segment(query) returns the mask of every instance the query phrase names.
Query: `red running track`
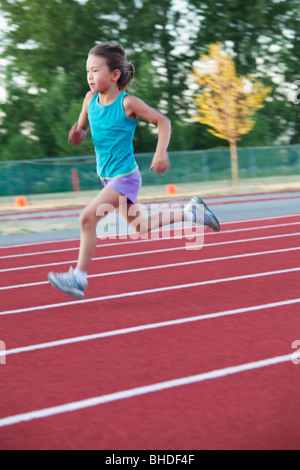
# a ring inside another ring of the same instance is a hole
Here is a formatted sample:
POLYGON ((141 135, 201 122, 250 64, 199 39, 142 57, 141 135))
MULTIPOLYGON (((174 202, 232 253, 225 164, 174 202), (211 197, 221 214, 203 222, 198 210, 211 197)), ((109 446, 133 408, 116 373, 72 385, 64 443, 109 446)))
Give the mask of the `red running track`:
POLYGON ((47 284, 47 271, 66 269, 75 262, 78 252, 78 240, 0 248, 0 346, 1 399, 0 404, 0 449, 296 449, 300 447, 299 405, 300 365, 296 355, 300 345, 300 214, 291 216, 223 223, 221 233, 206 233, 204 247, 198 250, 185 250, 185 240, 164 239, 154 240, 107 240, 99 242, 89 277, 87 296, 81 301, 67 297, 47 284))

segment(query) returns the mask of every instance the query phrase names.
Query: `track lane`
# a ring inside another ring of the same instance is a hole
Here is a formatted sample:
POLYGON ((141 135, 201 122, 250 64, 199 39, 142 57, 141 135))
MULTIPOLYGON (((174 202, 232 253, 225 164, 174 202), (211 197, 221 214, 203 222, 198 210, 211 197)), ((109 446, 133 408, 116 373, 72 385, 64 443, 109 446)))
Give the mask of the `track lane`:
MULTIPOLYGON (((169 253, 165 253, 163 261, 161 255, 157 261, 165 264, 151 264, 154 262, 146 255, 143 259, 144 265, 138 267, 136 272, 132 272, 131 266, 123 266, 122 259, 118 259, 119 262, 116 267, 115 275, 102 276, 107 272, 98 268, 99 277, 90 277, 87 292, 87 299, 127 292, 184 284, 251 274, 265 272, 282 270, 297 267, 296 261, 300 251, 281 252, 252 256, 239 257, 230 259, 230 255, 220 257, 226 259, 210 258, 204 263, 205 258, 199 258, 200 251, 188 252, 192 259, 188 265, 185 255, 181 253, 182 260, 177 263, 169 253), (148 267, 157 269, 143 270, 148 267), (116 274, 120 271, 125 273, 116 274)), ((11 290, 1 290, 2 305, 5 311, 9 310, 32 307, 54 303, 60 303, 71 299, 47 284, 38 287, 34 286, 18 289, 18 295, 12 295, 11 290)))
POLYGON ((176 449, 197 450, 234 449, 249 450, 258 449, 291 450, 298 449, 300 436, 298 421, 295 417, 300 406, 299 395, 294 393, 295 387, 299 386, 299 370, 293 365, 281 364, 276 366, 248 372, 234 376, 220 378, 216 381, 200 383, 133 398, 75 412, 43 419, 38 422, 34 421, 0 429, 1 448, 6 449, 43 449, 104 450, 125 449, 148 450, 159 449, 172 450, 176 449), (294 400, 287 400, 286 396, 294 396, 294 400))
POLYGON ((138 302, 136 297, 117 298, 91 304, 89 308, 80 302, 76 304, 60 308, 9 315, 0 317, 2 334, 6 341, 6 346, 10 349, 21 346, 83 335, 155 322, 216 312, 255 305, 260 305, 299 297, 299 285, 300 273, 288 273, 284 275, 278 275, 222 283, 165 292, 157 292, 139 297, 138 302))
MULTIPOLYGON (((24 402, 28 410, 52 406, 120 390, 199 373, 207 372, 216 368, 220 369, 242 363, 259 360, 263 357, 271 357, 292 352, 290 348, 295 335, 295 326, 299 326, 299 314, 290 306, 259 313, 259 327, 256 314, 251 313, 238 317, 230 317, 202 322, 198 324, 166 328, 166 331, 149 331, 122 337, 82 344, 79 354, 77 346, 66 346, 53 351, 46 351, 11 357, 15 373, 13 377, 7 376, 7 393, 5 403, 5 413, 12 409, 14 413, 24 412, 24 402), (152 345, 156 344, 155 355, 152 345), (22 382, 22 388, 15 386, 22 382), (60 387, 63 379, 64 386, 60 387)), ((215 400, 219 401, 218 383, 211 390, 215 400)), ((235 394, 231 394, 231 406, 236 403, 235 394)), ((94 409, 94 414, 101 414, 101 407, 94 409)), ((250 401, 255 405, 252 397, 250 401)))
MULTIPOLYGON (((187 436, 187 449, 200 435, 203 449, 214 443, 225 448, 232 443, 242 446, 252 442, 258 446, 266 443, 275 446, 283 442, 291 445, 299 435, 299 428, 293 419, 299 406, 296 400, 286 408, 286 397, 299 388, 299 373, 296 380, 296 366, 287 364, 273 367, 277 371, 272 382, 263 379, 271 372, 257 371, 247 373, 250 378, 256 373, 257 382, 239 377, 219 379, 217 384, 197 384, 75 412, 5 429, 5 435, 0 428, 0 440, 4 447, 14 440, 14 445, 31 446, 34 440, 42 448, 56 447, 115 448, 129 448, 133 441, 136 449, 152 443, 149 448, 155 448, 155 443, 165 443, 164 448, 184 448, 182 436, 187 436), (236 382, 242 385, 240 394, 244 404, 240 411, 230 385, 236 382), (226 409, 220 404, 218 421, 214 420, 215 408, 212 403, 220 403, 219 396, 225 399, 226 409), (170 416, 175 416, 179 409, 181 418, 175 421, 170 434, 170 416), (267 423, 257 422, 257 413, 268 419, 267 423), (201 429, 204 422, 211 431, 210 436, 201 429), (232 415, 239 419, 238 426, 232 423, 232 415), (244 396, 245 392, 254 388, 257 392, 244 396), (199 393, 205 409, 198 404, 199 393), (271 393, 279 397, 278 401, 272 400, 271 393), (232 434, 224 433, 224 429, 232 429, 232 434), (248 429, 256 429, 255 437, 248 429), (90 426, 83 426, 87 418, 90 426), (85 429, 79 434, 78 427, 85 429), (105 415, 107 423, 101 422, 105 415), (280 427, 278 423, 278 412, 280 416, 280 427), (127 424, 124 434, 124 420, 127 424)), ((111 381, 110 386, 119 385, 118 374, 134 363, 130 370, 132 381, 150 377, 148 372, 158 375, 162 372, 156 364, 164 368, 163 381, 166 374, 193 368, 191 359, 200 358, 200 365, 216 367, 217 362, 242 358, 242 353, 256 354, 269 351, 276 355, 282 350, 283 354, 291 352, 290 344, 299 328, 298 307, 294 305, 263 312, 259 315, 253 312, 221 319, 200 321, 197 328, 192 324, 182 326, 183 340, 179 327, 166 328, 173 333, 166 335, 161 331, 138 333, 133 341, 124 336, 120 342, 112 338, 56 348, 46 351, 10 356, 6 359, 16 365, 16 378, 25 388, 26 404, 34 403, 34 395, 30 395, 30 386, 40 394, 39 383, 46 389, 48 378, 50 386, 43 397, 56 400, 59 396, 55 387, 62 383, 67 384, 63 392, 84 393, 104 387, 101 375, 96 377, 93 365, 101 365, 111 381), (105 367, 105 359, 112 362, 110 372, 105 367), (197 335, 205 339, 199 349, 197 335), (156 349, 152 345, 158 345, 157 357, 150 356, 156 349), (28 373, 24 382, 20 377, 23 373, 28 373), (204 341, 208 338, 214 338, 209 345, 204 341), (31 364, 38 364, 35 372, 31 364), (101 356, 102 347, 105 354, 101 356)), ((261 278, 244 280, 162 293, 148 294, 142 302, 133 298, 118 299, 92 304, 75 305, 42 313, 32 312, 0 318, 8 347, 67 336, 121 327, 176 317, 217 311, 221 308, 247 306, 251 298, 252 305, 299 296, 299 277, 297 272, 261 278)), ((210 247, 214 254, 235 253, 252 249, 252 242, 210 247)), ((295 237, 290 237, 294 243, 288 238, 278 238, 271 241, 256 241, 254 250, 286 246, 286 242, 295 248, 295 237)), ((119 259, 93 262, 95 271, 107 266, 117 268, 119 259)), ((12 388, 12 408, 25 402, 18 399, 17 381, 12 388)), ((279 264, 296 263, 297 258, 289 253, 284 260, 279 256, 279 264)), ((131 265, 143 266, 145 256, 129 258, 131 265)), ((176 268, 176 278, 185 280, 189 273, 176 268)), ((170 255, 172 261, 182 258, 178 251, 170 255)), ((126 280, 136 285, 136 273, 126 280)), ((99 284, 91 280, 92 288, 98 292, 99 284)), ((163 254, 157 254, 156 262, 161 263, 163 254)), ((149 282, 163 281, 152 277, 149 282)), ((31 295, 26 287, 24 296, 31 295)), ((216 274, 211 265, 208 271, 216 274)), ((213 239, 221 234, 211 234, 213 239)))
MULTIPOLYGON (((166 257, 171 254, 172 259, 181 260, 189 260, 201 258, 207 258, 215 256, 221 256, 231 252, 231 250, 236 250, 232 253, 244 252, 249 250, 258 251, 265 251, 267 246, 271 244, 276 248, 300 246, 300 235, 291 232, 291 234, 271 235, 250 238, 230 239, 226 241, 215 238, 215 242, 207 243, 199 250, 187 250, 185 244, 181 241, 175 240, 169 241, 167 245, 163 246, 157 244, 152 251, 148 246, 148 249, 133 251, 132 246, 130 250, 120 255, 107 252, 101 256, 96 253, 91 264, 90 274, 95 274, 99 263, 101 263, 101 270, 117 270, 120 263, 134 267, 141 266, 143 262, 156 260, 161 264, 162 255, 166 257)), ((30 266, 30 269, 25 265, 14 268, 10 265, 5 269, 1 263, 0 273, 0 287, 18 284, 43 281, 47 279, 47 273, 52 270, 59 272, 67 271, 70 265, 76 266, 76 261, 70 260, 61 265, 56 261, 48 264, 42 263, 30 266)))

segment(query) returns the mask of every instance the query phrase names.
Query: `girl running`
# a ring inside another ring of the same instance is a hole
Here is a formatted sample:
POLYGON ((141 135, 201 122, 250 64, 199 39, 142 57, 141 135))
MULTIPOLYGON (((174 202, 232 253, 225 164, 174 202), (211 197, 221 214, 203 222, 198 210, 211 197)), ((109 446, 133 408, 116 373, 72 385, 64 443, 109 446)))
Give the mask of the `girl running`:
POLYGON ((138 233, 144 234, 160 227, 178 222, 189 221, 206 225, 215 231, 220 231, 220 226, 218 220, 201 199, 195 195, 183 209, 143 217, 139 214, 139 225, 133 224, 138 214, 133 215, 129 208, 136 203, 142 181, 140 172, 134 156, 133 139, 138 119, 142 119, 152 123, 158 127, 158 140, 156 150, 150 168, 159 175, 171 169, 167 151, 171 133, 171 124, 168 118, 138 98, 124 92, 134 76, 134 66, 127 60, 122 46, 109 43, 103 43, 92 48, 87 58, 87 79, 90 89, 85 98, 78 121, 72 128, 69 134, 69 142, 78 146, 84 139, 90 126, 96 154, 97 172, 104 187, 96 197, 82 212, 80 217, 81 235, 80 249, 77 267, 66 273, 48 273, 48 279, 52 285, 63 292, 77 298, 83 298, 88 284, 87 273, 96 247, 97 239, 96 227, 103 214, 101 208, 105 207, 105 216, 108 208, 118 210, 138 233))

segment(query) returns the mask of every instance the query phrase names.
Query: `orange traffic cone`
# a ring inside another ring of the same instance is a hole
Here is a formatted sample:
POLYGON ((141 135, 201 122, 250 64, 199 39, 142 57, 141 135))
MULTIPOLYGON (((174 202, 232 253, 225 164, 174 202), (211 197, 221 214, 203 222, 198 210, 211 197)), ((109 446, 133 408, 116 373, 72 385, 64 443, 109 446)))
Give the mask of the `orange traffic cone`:
POLYGON ((178 190, 175 184, 168 184, 167 187, 167 194, 178 194, 178 190))
POLYGON ((15 196, 15 206, 18 207, 23 207, 27 206, 27 202, 26 198, 21 196, 17 196, 16 198, 15 196))

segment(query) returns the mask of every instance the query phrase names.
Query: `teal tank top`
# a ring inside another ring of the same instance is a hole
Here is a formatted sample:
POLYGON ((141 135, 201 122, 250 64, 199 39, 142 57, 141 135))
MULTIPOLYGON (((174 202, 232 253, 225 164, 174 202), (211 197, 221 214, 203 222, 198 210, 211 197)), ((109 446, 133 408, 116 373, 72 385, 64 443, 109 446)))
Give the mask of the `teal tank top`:
POLYGON ((95 94, 88 107, 88 116, 91 132, 96 154, 97 166, 97 174, 102 178, 110 179, 127 175, 133 173, 138 167, 137 163, 134 156, 133 139, 138 119, 134 120, 128 117, 125 113, 123 105, 123 101, 127 93, 121 92, 114 102, 106 106, 99 104, 99 95, 95 94))

